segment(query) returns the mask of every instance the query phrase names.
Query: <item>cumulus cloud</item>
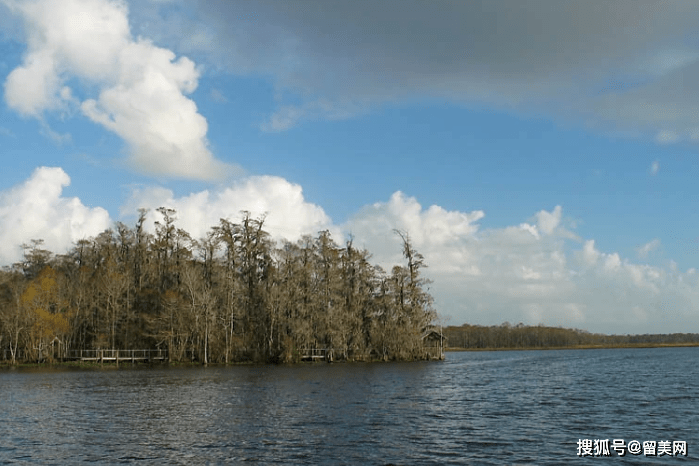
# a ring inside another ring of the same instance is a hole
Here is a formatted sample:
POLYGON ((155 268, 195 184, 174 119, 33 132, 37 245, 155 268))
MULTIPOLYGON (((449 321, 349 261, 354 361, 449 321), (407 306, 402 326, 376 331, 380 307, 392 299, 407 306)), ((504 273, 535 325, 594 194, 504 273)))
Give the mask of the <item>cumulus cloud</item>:
POLYGON ((96 235, 110 226, 111 221, 108 212, 101 207, 91 208, 86 206, 77 198, 67 198, 62 196, 63 189, 70 184, 70 177, 60 168, 39 167, 35 170, 29 179, 22 184, 0 193, 0 264, 6 265, 20 260, 22 256, 21 245, 27 243, 32 239, 43 239, 45 248, 57 253, 66 252, 77 240, 96 235))
MULTIPOLYGON (((577 327, 596 332, 611 333, 682 332, 690 324, 699 325, 699 281, 694 271, 680 272, 674 267, 656 267, 634 263, 614 252, 601 252, 592 238, 581 242, 576 235, 561 227, 562 207, 557 205, 552 211, 543 210, 534 215, 536 225, 527 223, 499 228, 483 228, 478 224, 485 214, 481 211, 467 212, 447 211, 435 205, 425 209, 415 199, 398 192, 387 201, 365 207, 342 227, 355 235, 356 243, 374 253, 374 260, 386 268, 401 262, 399 238, 391 232, 394 228, 409 232, 414 245, 424 256, 429 267, 424 274, 433 280, 432 289, 438 310, 456 323, 498 324, 505 321, 577 327)), ((654 249, 659 244, 650 242, 647 249, 654 249)))
POLYGON ((236 222, 240 221, 242 211, 249 211, 253 217, 265 216, 265 229, 277 239, 283 238, 294 241, 304 234, 315 235, 318 231, 329 229, 335 238, 340 239, 342 234, 332 223, 321 207, 304 200, 301 186, 289 182, 283 178, 271 176, 257 176, 241 180, 232 186, 215 191, 205 190, 177 198, 171 190, 160 187, 152 187, 135 190, 129 200, 122 209, 122 216, 134 214, 139 208, 151 209, 151 215, 159 207, 174 208, 177 212, 177 225, 190 233, 195 239, 204 237, 211 227, 218 225, 221 218, 236 222))
POLYGON ((485 215, 481 210, 468 213, 446 210, 434 204, 425 211, 415 198, 398 191, 392 195, 388 202, 380 202, 364 208, 342 226, 344 230, 356 237, 358 245, 365 247, 372 252, 379 263, 386 268, 402 261, 400 244, 394 230, 408 233, 415 246, 424 253, 431 253, 433 266, 455 272, 469 267, 467 261, 468 252, 460 247, 463 241, 471 237, 478 229, 477 221, 485 215), (451 261, 448 257, 442 257, 444 253, 449 255, 454 254, 451 261))
POLYGON ((556 206, 553 212, 548 212, 544 210, 541 211, 536 214, 537 222, 539 230, 546 234, 552 234, 561 222, 562 206, 556 206))
POLYGON ((151 174, 200 179, 215 179, 230 173, 234 168, 215 159, 208 147, 206 119, 198 112, 196 105, 187 95, 196 90, 200 72, 193 62, 185 57, 177 58, 172 51, 162 48, 143 38, 134 39, 131 35, 126 2, 116 0, 32 0, 24 2, 4 0, 5 4, 24 20, 28 47, 22 64, 9 73, 5 82, 5 99, 9 107, 23 115, 42 119, 45 112, 70 110, 78 107, 86 117, 120 136, 128 144, 131 166, 151 174), (79 102, 68 85, 72 77, 89 84, 84 88, 96 90, 96 95, 79 102))

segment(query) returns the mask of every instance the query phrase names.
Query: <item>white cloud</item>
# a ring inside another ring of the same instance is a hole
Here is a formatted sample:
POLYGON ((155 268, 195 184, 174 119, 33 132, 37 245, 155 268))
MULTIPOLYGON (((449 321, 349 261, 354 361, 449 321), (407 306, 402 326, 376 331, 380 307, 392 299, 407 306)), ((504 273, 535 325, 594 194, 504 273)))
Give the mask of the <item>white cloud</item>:
POLYGON ((661 241, 657 238, 637 248, 638 258, 644 259, 648 257, 649 253, 658 249, 661 245, 661 241))
POLYGON ((544 210, 541 211, 536 214, 538 229, 542 232, 546 234, 552 234, 559 225, 561 221, 561 216, 562 210, 561 206, 556 206, 553 212, 548 212, 544 210))
POLYGON ((465 213, 454 211, 447 211, 438 206, 434 205, 424 210, 414 197, 409 197, 399 191, 392 195, 387 203, 377 203, 365 207, 344 225, 342 229, 356 237, 358 246, 369 249, 381 265, 386 268, 400 261, 401 251, 394 229, 409 233, 411 240, 416 247, 424 253, 431 252, 433 256, 432 266, 455 272, 464 270, 479 273, 468 264, 469 253, 460 243, 470 238, 478 229, 476 222, 485 215, 481 210, 465 213), (452 258, 442 257, 443 253, 454 254, 452 258))
POLYGON ((613 272, 618 271, 621 266, 621 261, 620 257, 617 252, 612 254, 607 254, 604 263, 604 270, 607 271, 613 272))
POLYGON ((580 243, 576 236, 561 227, 562 208, 558 205, 551 212, 541 211, 536 214, 537 225, 523 224, 501 228, 483 229, 477 224, 484 212, 449 212, 435 206, 424 210, 415 199, 396 192, 387 202, 365 207, 342 228, 355 234, 357 244, 372 252, 375 260, 385 268, 403 260, 400 256, 400 239, 390 232, 395 228, 408 231, 417 250, 423 253, 429 267, 424 273, 433 280, 432 288, 438 310, 456 323, 497 324, 505 321, 577 327, 604 333, 633 333, 686 331, 687 326, 699 326, 699 280, 693 270, 682 273, 671 267, 655 267, 633 263, 614 252, 600 252, 592 239, 580 243))
POLYGON ((596 265, 599 258, 601 254, 594 246, 595 240, 589 240, 585 241, 583 249, 580 252, 582 259, 583 263, 588 267, 596 265))
POLYGON ((134 168, 151 174, 200 179, 218 179, 232 173, 236 169, 215 159, 208 147, 206 119, 198 112, 196 105, 187 95, 196 89, 200 72, 192 61, 184 57, 177 58, 173 52, 156 46, 145 38, 133 39, 130 32, 126 2, 116 0, 35 0, 24 2, 5 1, 12 10, 24 19, 27 33, 28 49, 22 64, 10 73, 5 82, 5 99, 8 105, 22 115, 42 119, 45 112, 64 110, 78 105, 66 83, 74 76, 89 84, 85 89, 96 87, 98 95, 84 100, 79 106, 85 116, 120 136, 129 145, 130 161, 134 168))
POLYGON ((177 198, 172 191, 159 187, 135 190, 127 203, 122 209, 122 216, 134 214, 139 208, 147 208, 153 212, 160 206, 176 209, 177 213, 177 225, 190 233, 195 239, 204 237, 211 227, 218 225, 221 218, 227 219, 236 223, 241 219, 241 211, 249 211, 253 217, 265 216, 265 229, 276 238, 284 238, 294 241, 304 234, 315 235, 318 231, 329 229, 337 241, 341 241, 341 232, 332 223, 321 207, 305 201, 301 186, 289 182, 282 178, 271 176, 256 176, 242 180, 229 187, 215 191, 206 190, 177 198))
POLYGON ((86 237, 95 236, 105 229, 110 227, 111 222, 108 212, 101 207, 91 208, 87 207, 77 198, 67 198, 62 196, 62 189, 70 184, 70 177, 60 168, 41 167, 36 169, 29 179, 20 185, 0 193, 0 264, 6 265, 20 260, 22 255, 21 245, 33 239, 43 239, 45 248, 57 253, 63 253, 72 246, 75 241, 86 237))
POLYGON ((529 232, 533 237, 538 238, 539 238, 539 231, 537 227, 537 226, 529 224, 530 223, 523 223, 519 225, 519 229, 529 232))
POLYGON ((49 53, 42 51, 28 55, 24 61, 24 65, 13 70, 8 76, 5 82, 5 99, 9 107, 14 109, 23 115, 38 117, 45 110, 59 109, 61 103, 58 93, 60 82, 55 69, 55 61, 49 53))

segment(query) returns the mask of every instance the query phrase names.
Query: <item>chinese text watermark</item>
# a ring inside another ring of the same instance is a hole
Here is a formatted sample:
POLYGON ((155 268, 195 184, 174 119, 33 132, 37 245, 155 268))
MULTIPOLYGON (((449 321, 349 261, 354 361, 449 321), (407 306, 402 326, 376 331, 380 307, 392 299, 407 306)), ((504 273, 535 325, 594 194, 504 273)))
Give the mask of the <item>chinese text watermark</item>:
POLYGON ((657 441, 651 440, 641 442, 637 440, 632 440, 627 443, 624 439, 612 439, 610 444, 610 439, 579 439, 577 443, 577 455, 581 457, 586 456, 611 456, 615 453, 619 456, 623 456, 627 454, 633 455, 658 456, 687 456, 687 445, 686 441, 677 441, 663 440, 657 441))

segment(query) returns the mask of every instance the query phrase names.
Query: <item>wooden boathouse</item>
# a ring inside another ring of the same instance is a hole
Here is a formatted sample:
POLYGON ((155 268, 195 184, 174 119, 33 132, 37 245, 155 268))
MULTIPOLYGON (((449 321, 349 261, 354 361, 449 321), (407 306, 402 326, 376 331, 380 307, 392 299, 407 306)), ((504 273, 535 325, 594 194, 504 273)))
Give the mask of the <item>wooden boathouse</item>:
POLYGON ((434 329, 429 329, 422 334, 423 347, 426 359, 437 360, 442 360, 445 358, 444 349, 446 345, 446 338, 440 330, 434 329))

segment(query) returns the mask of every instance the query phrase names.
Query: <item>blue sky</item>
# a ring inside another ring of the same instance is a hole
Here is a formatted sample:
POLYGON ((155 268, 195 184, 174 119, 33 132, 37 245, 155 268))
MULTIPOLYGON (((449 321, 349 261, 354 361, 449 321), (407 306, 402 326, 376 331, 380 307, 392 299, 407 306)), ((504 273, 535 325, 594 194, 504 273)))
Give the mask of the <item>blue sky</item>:
POLYGON ((426 259, 438 310, 447 324, 543 323, 606 333, 699 332, 699 231, 694 206, 697 190, 699 120, 695 110, 699 104, 699 7, 687 2, 658 3, 642 0, 595 3, 568 1, 411 2, 261 1, 246 2, 75 0, 0 0, 0 76, 4 93, 0 109, 0 262, 7 265, 20 259, 22 242, 43 237, 47 246, 59 253, 82 237, 95 235, 119 221, 133 225, 137 208, 167 205, 178 210, 179 224, 197 237, 224 216, 236 220, 241 209, 268 215, 266 225, 274 237, 293 239, 329 228, 339 244, 351 234, 386 268, 402 259, 393 228, 407 230, 426 259))

